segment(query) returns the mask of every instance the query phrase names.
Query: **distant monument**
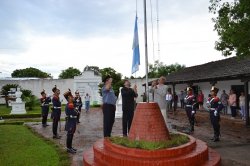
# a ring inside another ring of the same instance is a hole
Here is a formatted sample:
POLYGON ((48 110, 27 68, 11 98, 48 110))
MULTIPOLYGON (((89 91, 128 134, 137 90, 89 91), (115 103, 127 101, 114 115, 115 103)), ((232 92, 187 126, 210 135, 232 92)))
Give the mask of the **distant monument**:
MULTIPOLYGON (((89 67, 86 67, 85 71, 79 76, 75 76, 74 79, 74 90, 77 91, 75 90, 79 91, 80 95, 81 96, 85 96, 87 92, 91 97, 90 100, 90 105, 97 105, 102 104, 102 99, 99 93, 99 87, 98 85, 102 82, 102 78, 100 74, 94 71, 89 69, 89 67)), ((85 102, 83 102, 83 105, 85 105, 85 102)))
POLYGON ((23 102, 21 98, 22 92, 21 93, 20 88, 17 88, 17 89, 14 96, 15 96, 16 100, 14 101, 10 101, 10 105, 12 106, 12 109, 10 114, 26 114, 25 106, 25 102, 23 102))

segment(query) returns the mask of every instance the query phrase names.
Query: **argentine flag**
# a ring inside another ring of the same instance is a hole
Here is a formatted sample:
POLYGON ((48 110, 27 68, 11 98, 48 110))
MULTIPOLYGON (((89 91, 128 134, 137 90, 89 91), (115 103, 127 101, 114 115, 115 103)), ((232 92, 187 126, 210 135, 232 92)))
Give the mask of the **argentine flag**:
POLYGON ((132 74, 139 70, 140 61, 140 57, 139 42, 138 33, 137 20, 137 16, 136 14, 135 23, 134 31, 133 46, 132 45, 133 53, 132 68, 132 74))

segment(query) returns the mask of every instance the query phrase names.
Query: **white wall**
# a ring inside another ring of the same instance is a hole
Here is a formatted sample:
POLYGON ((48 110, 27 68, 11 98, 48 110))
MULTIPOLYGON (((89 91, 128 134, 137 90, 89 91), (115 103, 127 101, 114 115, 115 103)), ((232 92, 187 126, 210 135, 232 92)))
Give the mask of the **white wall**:
MULTIPOLYGON (((39 98, 41 97, 40 93, 43 89, 46 91, 47 95, 51 95, 53 94, 52 89, 56 84, 57 86, 60 90, 61 91, 60 98, 63 99, 63 103, 66 103, 66 101, 63 96, 63 93, 67 91, 68 89, 69 88, 73 90, 73 79, 29 79, 27 80, 0 80, 0 90, 4 85, 9 84, 17 84, 23 88, 23 89, 27 89, 32 91, 33 94, 39 98)), ((0 103, 5 103, 5 99, 1 99, 0 103)))

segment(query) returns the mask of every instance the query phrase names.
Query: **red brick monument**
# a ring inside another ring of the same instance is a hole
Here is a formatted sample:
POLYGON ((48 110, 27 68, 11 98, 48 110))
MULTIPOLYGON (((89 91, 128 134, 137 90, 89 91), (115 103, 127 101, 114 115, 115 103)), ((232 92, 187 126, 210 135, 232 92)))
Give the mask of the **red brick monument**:
MULTIPOLYGON (((83 160, 84 166, 219 166, 221 163, 221 159, 219 154, 215 151, 208 147, 206 143, 191 136, 187 136, 189 137, 189 142, 180 146, 176 147, 156 150, 145 150, 125 147, 120 145, 114 144, 107 138, 101 139, 96 142, 91 149, 84 152, 83 156, 83 160)), ((163 118, 157 103, 138 103, 128 138, 132 140, 158 141, 162 141, 171 139, 163 118)))

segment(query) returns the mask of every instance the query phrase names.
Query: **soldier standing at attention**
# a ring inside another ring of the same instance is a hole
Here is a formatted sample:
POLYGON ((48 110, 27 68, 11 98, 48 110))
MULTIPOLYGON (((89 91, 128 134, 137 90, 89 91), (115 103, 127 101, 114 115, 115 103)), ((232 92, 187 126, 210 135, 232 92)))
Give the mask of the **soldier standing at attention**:
POLYGON ((194 130, 195 117, 196 109, 196 98, 193 94, 192 89, 191 87, 187 87, 187 95, 184 99, 186 113, 190 124, 190 131, 193 132, 194 130))
POLYGON ((65 108, 65 112, 67 119, 65 128, 67 132, 66 147, 67 145, 67 152, 72 154, 76 153, 77 149, 73 148, 72 145, 73 137, 76 130, 77 117, 78 113, 77 106, 74 105, 74 99, 71 93, 71 91, 68 91, 64 93, 64 96, 68 102, 65 108))
POLYGON ((47 120, 49 109, 49 104, 51 101, 50 95, 48 98, 46 95, 45 91, 44 89, 41 93, 41 96, 43 97, 40 98, 42 113, 41 112, 42 116, 42 126, 44 127, 48 126, 47 124, 47 120))
POLYGON ((82 106, 82 100, 80 96, 78 91, 76 91, 75 94, 74 100, 74 104, 77 110, 78 110, 77 119, 77 123, 80 123, 79 119, 80 119, 81 110, 82 106))
POLYGON ((214 131, 214 136, 210 139, 213 140, 215 142, 219 141, 220 133, 220 123, 219 125, 220 117, 220 112, 223 108, 223 106, 219 98, 218 96, 217 98, 217 94, 219 90, 219 89, 213 86, 211 89, 211 93, 210 91, 211 96, 212 97, 208 98, 207 102, 206 102, 208 109, 210 113, 210 118, 214 131))
POLYGON ((53 120, 53 127, 52 125, 53 137, 55 139, 59 139, 62 137, 60 136, 59 136, 57 132, 58 128, 58 124, 60 119, 61 113, 61 102, 59 97, 60 93, 60 91, 56 86, 55 84, 55 86, 52 90, 52 92, 54 92, 52 100, 52 104, 53 104, 51 116, 53 120))

